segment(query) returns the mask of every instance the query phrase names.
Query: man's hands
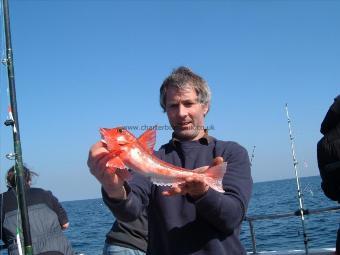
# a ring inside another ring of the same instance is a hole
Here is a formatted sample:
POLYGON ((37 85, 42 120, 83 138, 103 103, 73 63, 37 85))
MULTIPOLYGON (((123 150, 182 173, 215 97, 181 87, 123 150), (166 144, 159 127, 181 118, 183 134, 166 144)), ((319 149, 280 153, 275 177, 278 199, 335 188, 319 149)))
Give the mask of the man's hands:
MULTIPOLYGON (((206 194, 209 188, 208 184, 205 182, 203 178, 199 177, 189 177, 185 179, 185 182, 181 183, 178 185, 174 185, 168 190, 163 192, 162 194, 166 196, 170 196, 179 194, 184 195, 189 194, 192 198, 197 199, 201 197, 205 194, 206 194)), ((218 165, 223 163, 223 158, 221 157, 216 157, 213 162, 211 166, 213 166, 218 165)))
POLYGON ((62 225, 61 226, 62 230, 66 230, 69 226, 69 222, 66 223, 62 225))
POLYGON ((188 194, 189 195, 195 199, 197 199, 204 195, 207 191, 208 191, 209 187, 202 178, 194 177, 189 177, 185 179, 185 182, 181 183, 178 185, 174 185, 168 190, 163 192, 162 194, 166 196, 170 196, 179 194, 184 195, 188 194))
POLYGON ((87 163, 90 171, 102 185, 102 186, 110 198, 122 199, 126 198, 125 188, 123 187, 124 181, 116 172, 116 169, 106 167, 106 164, 112 157, 107 149, 105 144, 102 142, 98 142, 93 145, 90 149, 87 163))

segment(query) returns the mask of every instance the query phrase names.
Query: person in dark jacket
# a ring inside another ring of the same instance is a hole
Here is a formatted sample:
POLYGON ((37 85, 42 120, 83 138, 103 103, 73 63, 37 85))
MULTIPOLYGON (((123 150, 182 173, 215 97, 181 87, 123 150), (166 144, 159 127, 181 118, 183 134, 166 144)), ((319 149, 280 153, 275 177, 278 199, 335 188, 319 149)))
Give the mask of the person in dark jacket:
MULTIPOLYGON (((331 199, 340 203, 340 95, 334 99, 334 103, 330 107, 323 121, 322 122, 320 132, 324 135, 319 141, 317 145, 317 153, 318 165, 320 173, 322 180, 321 186, 326 196, 331 199)), ((340 225, 337 234, 336 248, 337 254, 340 254, 340 225)))
POLYGON ((105 166, 111 156, 105 143, 99 141, 90 148, 88 163, 91 172, 102 185, 102 195, 104 200, 117 219, 123 222, 129 222, 138 218, 146 208, 148 215, 148 245, 147 254, 178 255, 206 255, 247 254, 239 239, 241 224, 246 214, 248 203, 251 195, 252 183, 248 153, 242 146, 235 142, 219 140, 209 135, 205 129, 205 118, 210 106, 210 90, 205 80, 187 67, 178 67, 164 81, 160 89, 160 103, 167 116, 173 131, 172 139, 153 154, 160 159, 173 165, 191 170, 213 164, 214 160, 220 158, 227 163, 227 168, 222 181, 224 192, 219 192, 209 186, 205 179, 189 177, 182 183, 168 187, 154 184, 147 178, 133 171, 133 175, 130 180, 124 181, 119 172, 105 166))
POLYGON ((147 248, 148 226, 147 214, 145 210, 138 218, 133 221, 129 222, 123 222, 116 219, 108 233, 107 232, 103 251, 103 255, 145 255, 147 248))
MULTIPOLYGON (((24 188, 29 218, 33 252, 34 255, 74 255, 71 245, 64 235, 62 230, 68 228, 69 224, 66 212, 59 202, 57 198, 49 191, 44 190, 40 188, 32 188, 31 183, 32 177, 38 175, 24 166, 24 188)), ((8 255, 17 255, 19 254, 16 236, 18 224, 18 206, 16 190, 16 185, 15 168, 12 167, 8 170, 6 178, 8 189, 9 190, 1 194, 0 205, 2 212, 1 226, 2 234, 1 238, 8 249, 8 255)))
POLYGON ((112 226, 110 230, 106 235, 105 246, 104 244, 103 255, 144 255, 146 251, 147 247, 147 235, 148 237, 147 228, 147 216, 145 211, 142 215, 135 220, 131 222, 123 222, 116 219, 112 226))

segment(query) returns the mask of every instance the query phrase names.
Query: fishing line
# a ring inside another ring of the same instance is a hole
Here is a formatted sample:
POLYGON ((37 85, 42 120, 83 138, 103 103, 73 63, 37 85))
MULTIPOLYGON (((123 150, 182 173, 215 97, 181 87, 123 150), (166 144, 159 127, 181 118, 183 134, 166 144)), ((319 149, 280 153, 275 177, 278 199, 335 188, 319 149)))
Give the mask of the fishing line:
POLYGON ((254 144, 252 152, 250 159, 250 164, 252 167, 252 163, 254 159, 255 155, 255 150, 256 146, 254 144))
MULTIPOLYGON (((21 255, 23 254, 22 243, 23 238, 22 237, 23 231, 21 225, 20 215, 21 215, 19 202, 18 195, 17 196, 17 201, 16 199, 17 205, 17 219, 16 236, 16 242, 18 246, 18 249, 19 255, 21 255)), ((17 169, 15 166, 17 166, 17 163, 14 164, 15 177, 15 183, 17 183, 17 169)), ((16 190, 16 194, 18 194, 18 187, 19 186, 15 185, 16 190)))
POLYGON ((313 198, 314 194, 312 190, 311 185, 310 183, 307 183, 304 188, 303 191, 304 192, 308 192, 307 195, 309 193, 313 198))
POLYGON ((2 241, 3 238, 3 230, 2 225, 3 225, 2 221, 3 217, 3 193, 1 193, 1 201, 0 216, 1 221, 0 223, 0 227, 1 225, 0 230, 0 237, 2 241))
MULTIPOLYGON (((314 198, 314 194, 313 189, 312 191, 313 185, 311 183, 307 183, 304 188, 303 191, 303 193, 306 192, 314 198)), ((305 169, 309 168, 308 167, 308 163, 305 159, 303 162, 303 164, 305 169)))

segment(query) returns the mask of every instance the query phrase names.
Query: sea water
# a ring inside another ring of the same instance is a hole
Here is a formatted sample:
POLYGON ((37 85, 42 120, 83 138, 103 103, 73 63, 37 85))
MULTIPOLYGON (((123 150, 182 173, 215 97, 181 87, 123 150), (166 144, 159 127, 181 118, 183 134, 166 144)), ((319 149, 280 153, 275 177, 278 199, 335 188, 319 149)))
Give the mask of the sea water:
MULTIPOLYGON (((72 244, 76 252, 88 255, 101 255, 106 233, 109 231, 114 221, 113 215, 105 205, 101 199, 92 199, 90 200, 70 201, 62 203, 68 214, 70 224, 70 228, 65 233, 72 244)), ((296 212, 299 208, 298 196, 295 179, 255 183, 247 214, 248 216, 255 215, 296 212)), ((256 236, 256 247, 258 251, 297 249, 304 250, 303 231, 301 221, 301 217, 297 216, 293 217, 271 220, 262 220, 253 222, 256 236)), ((340 211, 334 212, 323 213, 305 216, 305 227, 308 239, 308 246, 311 248, 330 247, 335 247, 336 233, 339 223, 340 215, 340 211)), ((314 209, 338 206, 336 202, 329 200, 323 193, 320 187, 321 180, 319 176, 300 178, 305 209, 314 209)), ((242 226, 241 235, 241 240, 248 251, 252 251, 252 245, 248 222, 244 222, 242 226)), ((1 254, 8 254, 3 250, 1 254)))
MULTIPOLYGON (((271 214, 295 212, 299 209, 299 204, 296 179, 283 180, 255 183, 247 215, 252 215, 271 214)), ((297 249, 304 250, 304 240, 301 216, 296 216, 292 217, 271 220, 263 220, 254 222, 256 238, 256 247, 258 251, 297 249)), ((305 215, 304 225, 308 240, 308 248, 335 247, 336 235, 340 219, 340 211, 332 212, 325 212, 317 214, 305 215)), ((338 203, 327 198, 324 194, 321 188, 321 178, 317 176, 300 178, 302 197, 305 209, 311 210, 330 207, 338 207, 338 203)), ((248 222, 244 222, 242 228, 241 239, 248 251, 252 251, 252 246, 249 226, 248 222)))

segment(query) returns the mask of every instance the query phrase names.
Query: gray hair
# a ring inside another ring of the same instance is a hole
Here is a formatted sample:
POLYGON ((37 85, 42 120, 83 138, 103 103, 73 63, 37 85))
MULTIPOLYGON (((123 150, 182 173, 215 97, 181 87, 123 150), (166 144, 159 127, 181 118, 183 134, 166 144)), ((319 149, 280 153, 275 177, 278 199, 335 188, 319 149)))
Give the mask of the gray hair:
POLYGON ((210 89, 206 81, 200 76, 196 74, 188 67, 180 66, 172 71, 172 72, 163 82, 160 88, 160 104, 165 113, 166 109, 166 95, 167 91, 170 87, 174 87, 178 89, 182 89, 188 87, 192 87, 196 92, 198 98, 198 102, 205 105, 209 106, 211 98, 211 94, 210 89))

